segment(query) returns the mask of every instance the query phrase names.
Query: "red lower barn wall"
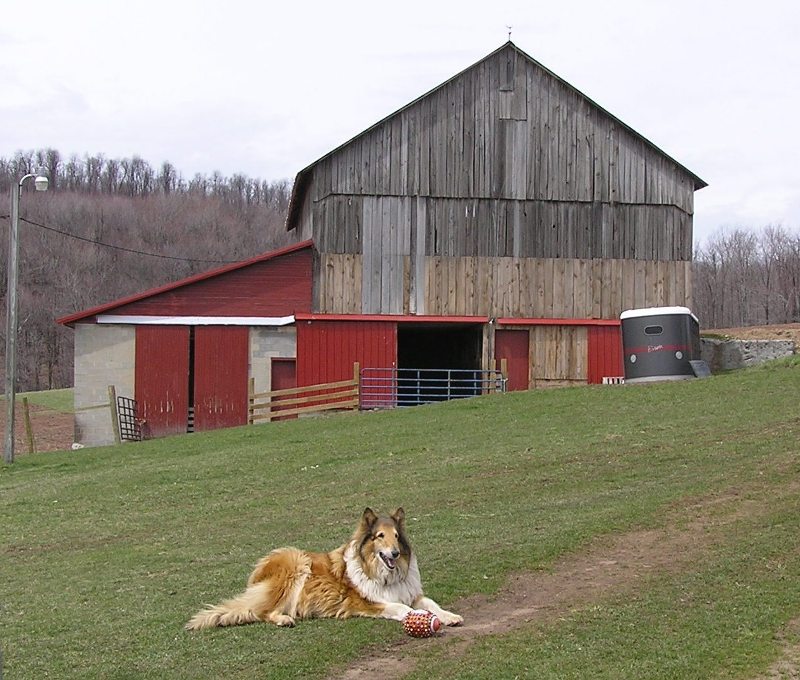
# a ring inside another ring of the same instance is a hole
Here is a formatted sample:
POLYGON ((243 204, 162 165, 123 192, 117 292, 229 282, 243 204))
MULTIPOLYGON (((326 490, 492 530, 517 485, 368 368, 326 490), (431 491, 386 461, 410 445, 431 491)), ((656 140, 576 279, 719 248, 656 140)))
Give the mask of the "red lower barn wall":
MULTIPOLYGON (((195 430, 206 430, 245 424, 247 420, 247 387, 249 367, 249 328, 233 326, 138 326, 136 334, 136 396, 149 437, 186 432, 189 407, 195 405, 195 430)), ((362 368, 392 368, 398 365, 398 326, 396 321, 351 321, 314 319, 297 321, 296 384, 302 386, 347 380, 353 377, 353 365, 356 361, 362 368)), ((617 325, 588 325, 588 383, 601 383, 604 376, 622 376, 622 355, 620 329, 617 325)), ((508 359, 509 390, 528 389, 530 376, 529 331, 524 329, 498 329, 495 334, 495 357, 508 359)))

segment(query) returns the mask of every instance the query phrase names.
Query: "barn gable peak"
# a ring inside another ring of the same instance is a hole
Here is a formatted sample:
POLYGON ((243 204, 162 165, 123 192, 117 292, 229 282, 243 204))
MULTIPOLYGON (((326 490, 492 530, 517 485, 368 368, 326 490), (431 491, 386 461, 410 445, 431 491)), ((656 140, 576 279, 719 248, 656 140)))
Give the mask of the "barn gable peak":
MULTIPOLYGON (((639 133, 582 92, 532 57, 509 39, 493 51, 453 76, 372 125, 301 170, 297 173, 292 192, 287 219, 287 230, 293 229, 300 221, 308 190, 311 184, 315 170, 322 162, 344 152, 354 144, 385 126, 390 125, 399 117, 405 115, 449 86, 454 85, 474 71, 486 68, 495 69, 492 82, 496 84, 503 95, 502 100, 509 102, 515 99, 523 110, 526 105, 524 92, 512 97, 516 85, 515 78, 524 77, 523 64, 532 66, 535 71, 541 74, 543 82, 557 82, 563 91, 572 93, 572 100, 583 103, 596 112, 597 117, 606 120, 612 125, 645 146, 674 168, 697 190, 707 186, 704 181, 639 133), (502 63, 504 53, 508 56, 506 63, 502 63)), ((475 91, 470 94, 475 99, 488 97, 486 91, 475 91)), ((508 117, 513 118, 517 115, 513 110, 514 104, 510 102, 511 111, 508 117)), ((528 100, 534 95, 529 93, 528 100)))

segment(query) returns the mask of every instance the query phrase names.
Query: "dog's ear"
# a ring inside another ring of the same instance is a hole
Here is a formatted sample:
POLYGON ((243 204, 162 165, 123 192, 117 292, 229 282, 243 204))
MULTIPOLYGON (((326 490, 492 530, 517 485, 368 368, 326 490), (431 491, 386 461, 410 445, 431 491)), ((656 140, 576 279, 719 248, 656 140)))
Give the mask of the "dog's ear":
POLYGON ((398 507, 395 511, 390 517, 396 522, 397 526, 402 528, 404 523, 405 515, 404 509, 402 507, 398 507))
POLYGON ((374 525, 377 521, 378 517, 374 511, 371 508, 367 507, 364 511, 361 518, 360 524, 360 528, 364 530, 365 532, 369 532, 374 525))

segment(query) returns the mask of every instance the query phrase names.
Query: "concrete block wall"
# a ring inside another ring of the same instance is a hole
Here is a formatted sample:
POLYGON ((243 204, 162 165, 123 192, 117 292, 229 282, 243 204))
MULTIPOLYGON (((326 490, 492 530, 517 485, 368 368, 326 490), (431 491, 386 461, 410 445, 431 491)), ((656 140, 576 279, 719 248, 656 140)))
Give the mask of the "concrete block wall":
POLYGON ((86 446, 114 444, 114 438, 107 386, 114 385, 119 396, 134 397, 135 357, 135 327, 123 325, 77 324, 75 328, 75 385, 74 389, 75 419, 75 441, 86 446), (99 408, 89 408, 101 405, 107 406, 99 408))
POLYGON ((292 326, 284 326, 282 327, 251 327, 250 336, 250 375, 254 380, 256 393, 271 390, 271 358, 296 358, 296 328, 292 326))

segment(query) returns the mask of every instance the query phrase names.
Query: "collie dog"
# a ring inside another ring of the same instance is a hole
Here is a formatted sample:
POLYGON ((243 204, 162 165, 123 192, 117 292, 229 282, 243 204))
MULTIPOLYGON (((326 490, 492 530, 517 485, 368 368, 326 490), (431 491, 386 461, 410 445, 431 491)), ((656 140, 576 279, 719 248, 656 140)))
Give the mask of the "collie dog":
POLYGON ((371 508, 366 508, 350 541, 329 553, 313 553, 289 547, 275 550, 260 560, 248 579, 246 590, 238 596, 198 612, 185 626, 190 630, 245 624, 263 621, 282 626, 294 626, 297 619, 317 617, 347 618, 357 616, 402 620, 412 609, 425 609, 436 615, 444 625, 460 625, 463 617, 443 609, 433 600, 424 596, 418 566, 405 532, 404 511, 399 507, 390 517, 378 516, 371 508))

